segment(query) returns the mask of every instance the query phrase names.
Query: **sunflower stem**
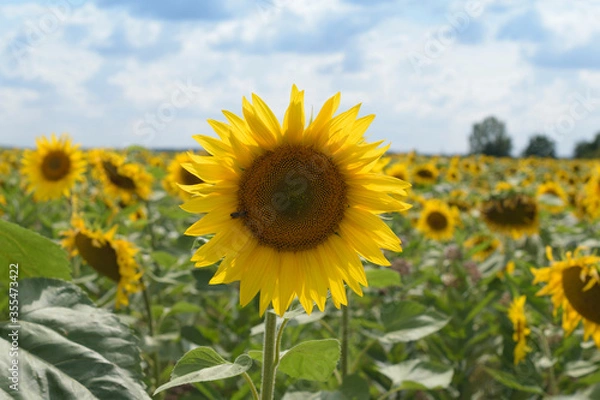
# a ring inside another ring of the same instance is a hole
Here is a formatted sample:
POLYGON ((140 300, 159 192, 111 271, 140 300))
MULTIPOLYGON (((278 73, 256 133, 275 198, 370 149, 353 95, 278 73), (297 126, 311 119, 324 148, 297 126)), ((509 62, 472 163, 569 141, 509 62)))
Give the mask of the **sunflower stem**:
MULTIPOLYGON (((150 298, 147 287, 143 280, 141 280, 142 290, 145 307, 147 315, 147 320, 150 338, 154 338, 155 333, 155 329, 154 320, 152 313, 150 298)), ((160 384, 160 375, 159 358, 158 351, 154 350, 152 354, 153 362, 153 371, 156 389, 160 384)))
POLYGON ((263 353, 263 359, 261 385, 261 400, 272 400, 274 395, 275 379, 276 368, 278 363, 277 344, 277 318, 275 313, 270 310, 266 312, 265 321, 265 327, 263 353))
POLYGON ((341 334, 341 347, 340 366, 342 378, 343 379, 347 376, 348 372, 348 366, 349 334, 349 309, 347 305, 342 305, 341 334))
MULTIPOLYGON (((550 347, 546 337, 542 329, 536 330, 537 335, 540 339, 540 343, 544 354, 548 359, 548 360, 552 361, 552 355, 550 347)), ((556 379, 554 372, 554 368, 552 362, 548 369, 549 373, 548 377, 549 383, 549 395, 554 395, 559 394, 556 379)))

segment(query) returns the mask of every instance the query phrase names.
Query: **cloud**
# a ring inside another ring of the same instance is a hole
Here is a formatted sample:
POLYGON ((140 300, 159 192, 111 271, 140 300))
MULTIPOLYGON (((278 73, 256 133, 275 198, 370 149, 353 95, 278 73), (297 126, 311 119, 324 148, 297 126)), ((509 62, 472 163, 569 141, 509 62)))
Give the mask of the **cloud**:
POLYGON ((167 1, 159 0, 95 0, 100 7, 112 7, 125 8, 133 15, 148 18, 167 20, 219 20, 227 18, 231 15, 230 11, 224 5, 226 2, 219 0, 171 0, 167 1))
POLYGON ((504 40, 518 41, 541 42, 548 40, 552 33, 545 27, 538 12, 531 9, 511 19, 498 30, 497 39, 504 40))

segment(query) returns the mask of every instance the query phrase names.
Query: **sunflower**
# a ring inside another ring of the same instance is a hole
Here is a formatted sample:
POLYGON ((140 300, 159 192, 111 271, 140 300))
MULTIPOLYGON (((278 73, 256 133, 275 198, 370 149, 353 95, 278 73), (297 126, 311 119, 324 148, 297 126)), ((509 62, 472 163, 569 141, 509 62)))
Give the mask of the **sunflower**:
POLYGON ((440 200, 434 199, 430 199, 425 202, 416 225, 417 229, 421 231, 426 237, 436 240, 447 240, 452 238, 454 234, 454 230, 458 219, 458 211, 456 208, 452 208, 446 203, 440 200))
POLYGON ((78 149, 79 145, 73 145, 69 136, 63 134, 58 140, 53 133, 49 141, 46 137, 36 138, 37 150, 25 150, 23 157, 21 171, 27 180, 26 188, 29 193, 33 192, 34 201, 45 201, 59 198, 63 196, 69 196, 71 190, 77 181, 83 180, 86 164, 81 153, 78 149))
POLYGON ((527 296, 523 295, 513 300, 508 310, 508 316, 513 325, 513 339, 516 344, 514 350, 514 364, 516 365, 524 359, 527 353, 531 351, 531 348, 527 346, 526 341, 531 332, 530 328, 527 327, 527 321, 524 308, 527 296))
POLYGON ((539 219, 538 206, 534 198, 511 191, 509 192, 503 192, 487 201, 483 203, 480 210, 482 218, 491 230, 500 233, 508 234, 516 239, 528 234, 537 234, 539 227, 539 219))
POLYGON ((387 175, 391 176, 404 181, 410 181, 410 177, 407 165, 403 163, 397 162, 390 167, 385 171, 387 175))
POLYGON ((588 215, 593 219, 600 218, 600 167, 598 167, 594 173, 590 176, 584 188, 585 196, 583 200, 583 204, 586 210, 588 215))
POLYGON ((462 178, 462 174, 460 172, 459 168, 455 166, 451 166, 446 172, 446 179, 448 182, 455 183, 460 182, 462 178))
POLYGON ((93 161, 95 165, 95 176, 102 182, 104 190, 108 197, 121 200, 127 204, 130 204, 139 199, 147 200, 151 194, 152 176, 144 170, 141 165, 133 163, 126 163, 124 157, 114 152, 100 151, 91 152, 90 157, 93 161))
POLYGON ((176 155, 169 165, 168 170, 168 174, 164 179, 162 183, 163 186, 168 193, 174 196, 178 196, 184 201, 189 199, 192 196, 178 185, 195 185, 203 182, 202 180, 181 166, 182 164, 192 162, 187 153, 181 153, 176 155))
POLYGON ((541 208, 545 209, 553 213, 560 213, 569 203, 569 199, 567 194, 561 186, 561 185, 553 181, 547 181, 539 186, 536 193, 538 200, 540 203, 541 208))
POLYGON ((546 253, 551 265, 547 267, 538 269, 530 269, 534 276, 533 285, 542 282, 547 284, 535 295, 550 295, 556 313, 560 307, 562 311, 562 326, 567 336, 571 334, 581 321, 583 321, 584 333, 584 340, 593 339, 597 347, 600 348, 600 309, 598 305, 600 301, 600 257, 592 255, 581 255, 580 247, 573 253, 567 252, 564 260, 554 261, 551 247, 546 247, 546 253))
POLYGON ((69 251, 71 256, 80 255, 85 261, 89 265, 101 274, 117 282, 116 309, 129 304, 128 296, 141 290, 141 279, 142 273, 134 258, 137 250, 129 241, 114 238, 117 227, 116 226, 105 233, 99 230, 89 230, 81 217, 75 216, 72 220, 72 229, 61 234, 65 237, 61 244, 69 251))
POLYGON ((415 167, 413 171, 412 175, 414 182, 418 185, 426 186, 431 185, 436 183, 439 175, 439 171, 435 164, 429 163, 420 165, 415 167))
POLYGON ((470 249, 475 249, 475 252, 471 256, 474 260, 479 261, 484 261, 497 250, 501 248, 501 242, 496 238, 490 235, 484 234, 476 234, 464 242, 465 248, 470 249))
POLYGON ((240 303, 246 306, 260 291, 260 314, 272 303, 277 314, 282 315, 296 296, 308 314, 312 312, 315 301, 320 310, 324 309, 329 289, 335 307, 347 303, 345 283, 360 296, 367 281, 359 255, 371 262, 382 265, 391 265, 379 249, 401 252, 400 240, 376 214, 406 210, 409 206, 397 198, 405 195, 409 184, 389 176, 371 173, 371 169, 388 148, 379 147, 381 142, 367 143, 362 136, 375 116, 357 117, 360 104, 333 118, 340 101, 340 93, 328 99, 318 114, 305 128, 304 93, 294 86, 282 126, 262 99, 253 94, 251 103, 244 98, 242 104, 244 119, 224 110, 228 123, 208 120, 221 139, 198 135, 194 137, 211 156, 191 156, 192 162, 183 166, 206 183, 189 188, 190 192, 198 195, 181 206, 185 211, 206 214, 185 232, 193 236, 215 234, 192 258, 198 267, 209 266, 223 259, 210 283, 217 284, 240 281, 240 303))

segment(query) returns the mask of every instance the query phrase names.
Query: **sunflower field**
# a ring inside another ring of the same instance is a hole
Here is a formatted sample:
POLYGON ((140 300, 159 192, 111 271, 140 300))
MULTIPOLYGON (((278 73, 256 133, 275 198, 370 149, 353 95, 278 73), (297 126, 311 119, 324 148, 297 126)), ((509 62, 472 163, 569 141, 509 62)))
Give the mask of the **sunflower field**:
POLYGON ((66 134, 46 134, 28 149, 0 149, 0 343, 0 399, 326 399, 331 400, 408 399, 600 399, 600 162, 543 158, 512 159, 482 156, 427 156, 411 152, 392 154, 383 142, 369 142, 364 136, 374 116, 359 116, 359 106, 339 111, 340 94, 333 95, 312 118, 305 115, 304 92, 293 86, 286 114, 279 120, 259 96, 243 99, 241 115, 224 111, 224 121, 208 120, 215 134, 194 136, 200 146, 171 153, 130 146, 126 149, 83 149, 66 134))

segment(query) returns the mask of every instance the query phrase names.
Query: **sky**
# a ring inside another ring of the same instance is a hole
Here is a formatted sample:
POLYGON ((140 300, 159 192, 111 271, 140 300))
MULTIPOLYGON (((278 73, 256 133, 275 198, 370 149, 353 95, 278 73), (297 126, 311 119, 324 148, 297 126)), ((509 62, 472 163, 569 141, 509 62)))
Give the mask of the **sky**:
POLYGON ((340 112, 362 102, 361 115, 377 115, 367 133, 368 141, 383 140, 395 151, 448 154, 466 153, 473 125, 492 115, 504 122, 513 142, 513 154, 520 154, 533 134, 545 133, 556 142, 559 156, 571 156, 576 141, 591 140, 600 127, 600 0, 557 1, 477 0, 446 1, 406 0, 96 0, 4 1, 0 6, 0 146, 33 147, 38 136, 65 132, 84 147, 123 147, 136 144, 152 148, 196 149, 195 134, 214 135, 206 119, 226 120, 220 110, 229 110, 240 115, 242 98, 255 93, 265 100, 279 118, 283 118, 293 84, 304 90, 307 113, 316 112, 329 97, 341 91, 340 112))

